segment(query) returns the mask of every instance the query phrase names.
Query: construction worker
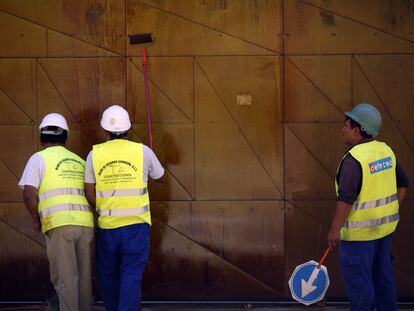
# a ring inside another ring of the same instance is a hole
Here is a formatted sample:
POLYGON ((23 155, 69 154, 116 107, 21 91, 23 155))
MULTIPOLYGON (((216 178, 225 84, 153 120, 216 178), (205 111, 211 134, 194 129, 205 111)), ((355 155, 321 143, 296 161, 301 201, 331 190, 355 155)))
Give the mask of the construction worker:
POLYGON ((164 175, 164 170, 159 161, 151 149, 144 145, 127 140, 128 131, 131 125, 128 113, 125 109, 117 105, 113 105, 104 111, 101 121, 101 126, 106 131, 109 141, 94 146, 87 158, 85 177, 85 190, 87 198, 91 205, 95 206, 98 216, 98 228, 96 234, 96 264, 103 300, 107 311, 116 311, 139 310, 141 299, 141 279, 149 254, 149 238, 151 221, 149 197, 147 187, 148 176, 158 180, 164 175))
POLYGON ((50 266, 50 277, 59 298, 60 311, 91 311, 92 296, 91 273, 91 246, 94 234, 93 225, 94 227, 93 215, 84 194, 84 179, 85 161, 65 148, 69 130, 66 120, 61 114, 51 113, 44 117, 39 127, 41 144, 44 149, 31 156, 25 168, 19 185, 23 190, 23 196, 25 205, 32 217, 34 231, 45 233, 47 253, 50 266))
POLYGON ((334 247, 340 240, 340 264, 348 297, 350 302, 351 310, 385 310, 389 311, 397 310, 397 298, 393 278, 391 262, 391 240, 399 219, 399 204, 403 201, 408 184, 408 180, 390 147, 383 143, 373 139, 379 132, 382 120, 379 111, 370 104, 359 104, 350 111, 345 113, 346 119, 342 130, 344 143, 350 147, 340 162, 336 178, 337 200, 335 213, 327 239, 330 246, 334 247))

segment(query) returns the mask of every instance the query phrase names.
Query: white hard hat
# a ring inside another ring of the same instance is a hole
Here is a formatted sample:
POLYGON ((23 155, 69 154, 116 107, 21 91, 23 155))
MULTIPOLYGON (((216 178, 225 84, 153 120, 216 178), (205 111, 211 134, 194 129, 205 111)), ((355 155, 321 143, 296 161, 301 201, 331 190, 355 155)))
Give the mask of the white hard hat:
POLYGON ((103 113, 102 118, 100 123, 102 128, 110 132, 126 132, 131 126, 131 124, 128 112, 122 107, 118 105, 113 105, 106 109, 103 113))
POLYGON ((55 113, 52 113, 48 114, 43 118, 41 123, 39 126, 39 128, 40 130, 48 126, 55 126, 63 129, 67 131, 69 131, 68 125, 65 119, 61 114, 55 113))

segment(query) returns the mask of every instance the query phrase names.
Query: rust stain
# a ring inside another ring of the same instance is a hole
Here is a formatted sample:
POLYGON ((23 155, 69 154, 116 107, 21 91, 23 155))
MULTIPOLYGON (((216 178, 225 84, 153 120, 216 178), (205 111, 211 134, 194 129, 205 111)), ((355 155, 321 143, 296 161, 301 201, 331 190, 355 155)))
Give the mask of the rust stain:
POLYGON ((64 0, 66 1, 62 1, 61 5, 62 9, 63 19, 64 21, 68 21, 73 24, 75 25, 79 25, 81 21, 81 17, 78 13, 80 9, 80 3, 76 3, 72 1, 64 0))
POLYGON ((103 23, 102 22, 101 17, 104 15, 105 11, 103 6, 99 3, 95 3, 87 7, 87 8, 85 12, 86 21, 88 30, 87 33, 92 34, 97 34, 99 30, 99 25, 103 23))
POLYGON ((322 23, 325 25, 323 26, 332 27, 336 26, 335 22, 334 15, 325 11, 321 10, 320 13, 321 19, 322 17, 322 23))
MULTIPOLYGON (((304 28, 306 23, 306 19, 304 9, 304 4, 300 2, 296 2, 296 9, 298 14, 297 25, 298 29, 298 33, 300 34, 304 32, 304 28)), ((291 34, 287 34, 288 37, 291 34)))
POLYGON ((389 0, 388 5, 388 9, 386 14, 387 14, 386 18, 388 19, 391 26, 395 26, 396 25, 397 17, 397 1, 395 0, 389 0))
POLYGON ((255 0, 251 3, 249 3, 249 11, 253 14, 254 18, 255 28, 257 24, 258 26, 260 22, 260 17, 262 12, 261 11, 261 5, 260 0, 255 0))
POLYGON ((226 10, 227 8, 227 0, 223 0, 207 1, 204 0, 200 3, 203 5, 207 6, 213 11, 217 11, 226 10))
POLYGON ((219 0, 218 3, 219 7, 220 5, 221 10, 226 10, 227 8, 227 0, 219 0))
MULTIPOLYGON (((413 5, 413 0, 401 0, 401 3, 404 8, 407 15, 410 15, 412 10, 411 9, 412 3, 413 5)), ((414 13, 414 9, 413 7, 413 11, 414 13)))

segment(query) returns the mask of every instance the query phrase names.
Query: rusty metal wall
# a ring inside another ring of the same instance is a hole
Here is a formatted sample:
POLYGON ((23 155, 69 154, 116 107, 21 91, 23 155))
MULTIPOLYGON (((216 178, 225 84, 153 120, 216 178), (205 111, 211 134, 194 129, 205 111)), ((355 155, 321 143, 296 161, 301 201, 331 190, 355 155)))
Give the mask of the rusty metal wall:
MULTIPOLYGON (((17 184, 27 159, 39 148, 37 127, 44 114, 54 111, 64 114, 70 124, 69 148, 84 157, 94 144, 103 140, 98 118, 106 106, 116 103, 127 108, 133 120, 132 140, 146 142, 145 100, 140 47, 128 45, 127 34, 152 32, 156 40, 148 48, 150 85, 155 151, 166 168, 167 184, 150 184, 153 217, 151 257, 145 273, 143 293, 145 299, 255 299, 271 300, 290 296, 287 281, 295 266, 311 259, 318 260, 326 246, 325 239, 335 203, 333 182, 337 164, 344 150, 340 132, 344 112, 363 100, 375 104, 383 113, 384 127, 380 137, 392 146, 410 178, 414 180, 414 132, 409 125, 414 115, 414 88, 410 85, 414 77, 414 1, 362 0, 324 0, 125 0, 36 0, 0 0, 0 174, 0 299, 42 299, 51 292, 43 237, 32 232, 30 218, 24 208, 17 184)), ((413 298, 414 272, 410 266, 414 257, 409 245, 414 236, 409 224, 414 218, 414 192, 411 188, 401 210, 402 218, 394 241, 395 271, 399 296, 413 298)), ((344 297, 336 252, 327 261, 331 279, 328 297, 344 297)))

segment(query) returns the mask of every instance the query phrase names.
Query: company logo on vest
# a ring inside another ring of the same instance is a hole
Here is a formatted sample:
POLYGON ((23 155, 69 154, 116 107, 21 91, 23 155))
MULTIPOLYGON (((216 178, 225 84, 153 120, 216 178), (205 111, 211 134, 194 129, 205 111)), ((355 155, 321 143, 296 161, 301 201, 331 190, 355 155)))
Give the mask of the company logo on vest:
POLYGON ((389 169, 393 167, 393 165, 391 157, 387 157, 368 164, 369 166, 370 173, 373 174, 389 169))

